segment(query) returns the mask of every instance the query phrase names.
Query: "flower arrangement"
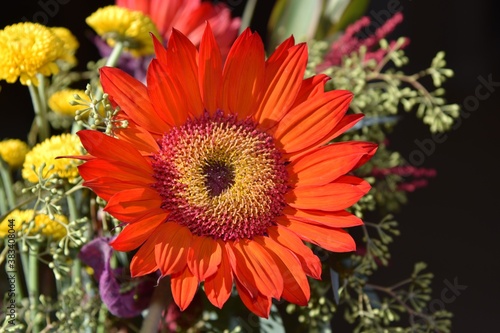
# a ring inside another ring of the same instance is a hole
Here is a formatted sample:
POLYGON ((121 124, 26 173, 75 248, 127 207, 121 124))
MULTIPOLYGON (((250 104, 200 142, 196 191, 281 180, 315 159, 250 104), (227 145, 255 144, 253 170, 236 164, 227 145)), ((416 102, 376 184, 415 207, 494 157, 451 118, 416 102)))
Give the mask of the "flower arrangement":
POLYGON ((413 111, 434 132, 448 131, 459 112, 457 104, 447 104, 443 84, 454 72, 446 67, 443 52, 438 52, 428 68, 410 75, 404 69, 409 38, 387 39, 404 17, 400 10, 373 30, 366 29, 373 23, 364 13, 368 2, 344 1, 313 2, 278 0, 268 23, 268 43, 250 27, 256 1, 247 1, 242 18, 232 16, 228 4, 198 1, 116 0, 116 4, 97 8, 84 22, 95 32, 94 41, 102 57, 87 64, 88 71, 76 72, 78 42, 69 29, 25 21, 0 29, 0 80, 28 87, 32 101, 34 122, 25 139, 1 137, 0 147, 0 260, 6 271, 2 302, 1 331, 12 332, 333 332, 342 320, 356 332, 451 332, 451 312, 428 311, 433 276, 424 263, 417 262, 406 280, 380 285, 371 280, 376 271, 389 268, 391 244, 400 231, 393 215, 408 201, 408 193, 426 185, 437 171, 414 165, 393 150, 387 136, 403 116, 413 111))

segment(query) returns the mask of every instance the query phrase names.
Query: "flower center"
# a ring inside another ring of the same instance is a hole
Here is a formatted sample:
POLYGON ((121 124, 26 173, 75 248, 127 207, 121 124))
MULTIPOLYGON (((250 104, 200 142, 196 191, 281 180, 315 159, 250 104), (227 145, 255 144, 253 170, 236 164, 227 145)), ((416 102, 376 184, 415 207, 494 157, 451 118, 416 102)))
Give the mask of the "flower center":
POLYGON ((251 120, 239 121, 233 116, 225 116, 220 112, 211 118, 207 113, 203 118, 188 121, 185 125, 174 128, 163 136, 160 142, 160 149, 152 161, 156 182, 153 186, 162 197, 162 208, 169 211, 169 220, 188 227, 195 235, 232 240, 266 234, 268 228, 275 224, 275 218, 280 215, 285 204, 284 196, 288 188, 288 176, 280 153, 270 135, 257 129, 251 120))
POLYGON ((218 161, 210 163, 203 167, 203 172, 206 177, 205 181, 205 185, 210 196, 217 196, 230 187, 234 184, 234 167, 231 165, 226 165, 218 161))

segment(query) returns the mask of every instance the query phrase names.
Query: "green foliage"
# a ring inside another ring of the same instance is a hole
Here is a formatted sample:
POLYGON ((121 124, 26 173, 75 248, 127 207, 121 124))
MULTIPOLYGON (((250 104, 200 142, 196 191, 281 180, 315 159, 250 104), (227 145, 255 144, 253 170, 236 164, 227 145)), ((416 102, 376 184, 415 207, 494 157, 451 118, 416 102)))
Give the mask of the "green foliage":
MULTIPOLYGON (((450 129, 453 122, 459 115, 459 104, 448 104, 444 96, 446 91, 442 86, 448 78, 453 77, 453 71, 445 67, 444 52, 438 52, 428 68, 412 74, 405 73, 403 68, 409 61, 402 47, 405 43, 405 38, 401 36, 392 47, 384 38, 380 42, 380 49, 385 50, 386 54, 382 60, 378 62, 373 59, 366 60, 367 49, 363 47, 345 57, 340 65, 327 68, 323 72, 332 78, 326 85, 326 90, 337 89, 346 89, 352 91, 355 96, 351 104, 352 111, 356 113, 362 113, 367 117, 380 117, 414 111, 419 118, 430 127, 431 132, 442 132, 450 129), (423 83, 427 78, 431 79, 434 91, 426 87, 423 83)), ((324 41, 311 41, 311 59, 306 76, 317 74, 316 68, 322 61, 328 46, 324 41)), ((374 131, 372 126, 365 131, 374 131)))

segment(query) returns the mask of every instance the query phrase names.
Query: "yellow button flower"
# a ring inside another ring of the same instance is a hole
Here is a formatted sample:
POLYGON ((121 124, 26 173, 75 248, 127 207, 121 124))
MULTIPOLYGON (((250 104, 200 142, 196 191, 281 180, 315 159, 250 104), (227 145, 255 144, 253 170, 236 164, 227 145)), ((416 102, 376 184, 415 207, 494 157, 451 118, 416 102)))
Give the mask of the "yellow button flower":
POLYGON ((0 157, 12 168, 16 168, 20 167, 23 163, 26 155, 30 149, 27 143, 21 140, 17 139, 7 139, 0 142, 0 157))
POLYGON ((45 76, 59 73, 59 68, 55 61, 63 58, 65 51, 63 41, 49 28, 37 23, 25 22, 8 26, 0 31, 0 79, 6 80, 9 83, 15 83, 18 78, 23 85, 38 85, 38 80, 36 76, 39 73, 45 76))
POLYGON ((75 95, 81 96, 81 98, 90 102, 90 101, 84 90, 78 89, 62 89, 52 94, 48 100, 48 105, 52 111, 58 114, 65 116, 70 116, 75 117, 78 110, 86 109, 86 106, 78 105, 71 105, 71 101, 75 101, 75 95))
POLYGON ((0 237, 4 237, 8 234, 10 230, 18 231, 23 230, 24 225, 26 232, 30 235, 35 235, 39 233, 45 236, 50 237, 56 240, 59 240, 65 236, 67 232, 64 225, 68 224, 68 220, 66 216, 58 214, 54 214, 54 219, 50 219, 49 215, 43 214, 37 214, 36 217, 33 209, 23 210, 18 210, 16 209, 6 216, 0 224, 0 237), (32 220, 34 224, 31 229, 26 225, 31 222, 32 220))
POLYGON ((77 60, 75 54, 79 46, 79 43, 76 37, 72 34, 70 30, 64 27, 52 27, 51 29, 54 34, 63 42, 63 46, 65 51, 62 55, 61 59, 65 61, 71 65, 77 65, 77 60))
POLYGON ((86 19, 86 23, 95 30, 97 34, 106 40, 107 44, 113 47, 119 42, 124 43, 125 50, 129 52, 136 57, 154 54, 154 50, 153 41, 150 35, 152 32, 160 41, 161 38, 156 26, 151 19, 140 11, 133 11, 126 8, 110 5, 99 9, 86 19))
POLYGON ((61 178, 68 179, 69 182, 73 183, 77 180, 79 173, 76 165, 80 164, 68 159, 55 159, 59 156, 64 156, 81 155, 82 153, 80 140, 77 135, 65 133, 57 136, 53 136, 35 146, 26 156, 23 166, 22 177, 32 183, 37 183, 39 179, 38 173, 41 166, 45 163, 41 177, 46 178, 54 174, 61 178))

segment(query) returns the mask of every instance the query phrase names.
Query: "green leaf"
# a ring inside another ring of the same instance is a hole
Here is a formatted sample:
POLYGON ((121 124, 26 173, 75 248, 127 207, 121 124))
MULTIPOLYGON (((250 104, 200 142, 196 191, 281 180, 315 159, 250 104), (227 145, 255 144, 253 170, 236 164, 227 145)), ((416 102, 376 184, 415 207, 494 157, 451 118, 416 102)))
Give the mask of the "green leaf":
POLYGON ((276 46, 292 35, 294 36, 296 42, 301 42, 306 41, 314 37, 321 16, 323 1, 319 0, 304 1, 302 0, 278 0, 274 6, 268 24, 268 41, 267 50, 269 54, 274 50, 276 46))
POLYGON ((335 34, 344 30, 346 27, 360 18, 365 14, 367 8, 370 3, 370 0, 351 0, 347 7, 344 11, 342 15, 336 24, 332 25, 330 29, 327 34, 327 37, 335 34))

